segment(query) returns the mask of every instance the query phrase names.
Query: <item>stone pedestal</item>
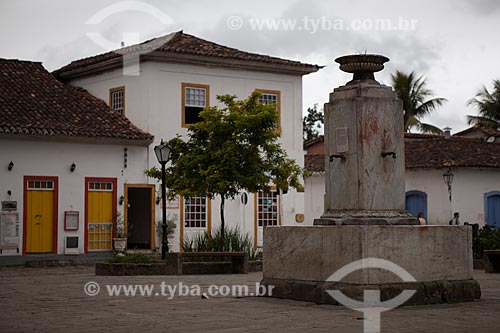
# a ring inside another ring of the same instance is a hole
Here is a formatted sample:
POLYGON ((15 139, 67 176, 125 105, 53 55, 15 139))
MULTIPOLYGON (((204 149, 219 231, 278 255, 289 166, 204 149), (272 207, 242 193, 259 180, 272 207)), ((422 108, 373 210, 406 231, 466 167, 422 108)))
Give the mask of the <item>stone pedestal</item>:
POLYGON ((469 227, 445 226, 313 226, 311 227, 266 227, 264 234, 264 263, 262 284, 274 286, 271 296, 319 303, 338 304, 326 291, 331 290, 339 290, 349 297, 362 301, 364 291, 370 289, 381 290, 381 301, 393 298, 404 290, 417 290, 412 298, 405 305, 469 301, 480 298, 480 286, 472 277, 473 270, 472 251, 472 231, 469 227), (413 276, 416 281, 406 282, 392 272, 379 269, 362 269, 348 275, 340 282, 329 281, 329 277, 345 265, 366 258, 375 258, 387 260, 401 267, 413 276))
POLYGON ((330 102, 325 104, 325 140, 326 156, 325 160, 326 180, 326 209, 322 216, 313 222, 317 225, 355 225, 364 224, 373 225, 418 224, 417 219, 409 215, 405 210, 403 117, 402 104, 390 87, 380 85, 374 80, 359 82, 336 88, 330 96, 330 102))
POLYGON ((349 298, 363 301, 363 295, 376 295, 366 290, 380 290, 380 301, 392 299, 405 290, 416 290, 415 294, 404 304, 420 304, 467 301, 480 298, 480 286, 472 277, 472 231, 469 227, 445 226, 420 226, 417 219, 405 211, 405 174, 403 115, 402 103, 391 88, 379 84, 372 73, 382 70, 388 58, 378 55, 351 55, 336 59, 341 69, 354 74, 353 80, 334 90, 325 106, 326 192, 326 208, 322 216, 315 220, 313 227, 265 227, 264 232, 264 251, 263 284, 275 286, 271 296, 323 303, 337 304, 328 291, 337 290, 349 298), (353 265, 377 262, 376 268, 358 267, 340 279, 333 274, 353 265), (394 270, 406 277, 403 281, 394 270))

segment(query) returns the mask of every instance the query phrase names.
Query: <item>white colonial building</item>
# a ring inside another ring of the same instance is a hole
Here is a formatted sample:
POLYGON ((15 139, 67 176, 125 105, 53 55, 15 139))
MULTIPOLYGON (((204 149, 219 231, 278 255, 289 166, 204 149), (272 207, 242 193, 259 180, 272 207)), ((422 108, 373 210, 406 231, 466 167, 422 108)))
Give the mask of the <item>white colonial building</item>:
POLYGON ((120 201, 127 183, 143 183, 147 181, 143 171, 148 165, 149 146, 153 140, 153 136, 136 127, 122 115, 111 112, 105 103, 84 90, 63 84, 57 80, 38 63, 24 61, 0 59, 0 200, 2 204, 0 215, 0 255, 14 255, 42 253, 61 254, 69 253, 78 254, 90 251, 110 251, 112 247, 112 238, 116 233, 116 212, 121 210, 120 201))
MULTIPOLYGON (((471 224, 488 225, 495 228, 500 227, 500 143, 493 139, 487 140, 492 137, 497 137, 490 130, 487 138, 455 136, 450 137, 418 134, 405 134, 406 192, 406 209, 415 216, 421 211, 429 224, 447 224, 452 217, 454 212, 459 212, 461 224, 467 222, 471 224)), ((305 164, 310 173, 305 182, 306 220, 309 224, 324 211, 325 176, 324 141, 320 138, 306 144, 306 149, 308 153, 305 157, 305 164)))
MULTIPOLYGON (((291 158, 302 166, 304 162, 302 143, 302 76, 320 70, 319 66, 241 51, 213 43, 184 33, 181 31, 137 45, 73 62, 52 73, 69 91, 81 91, 84 99, 104 100, 112 110, 106 112, 148 138, 109 141, 94 133, 103 116, 80 111, 74 112, 77 127, 79 117, 93 117, 94 123, 85 128, 85 140, 69 143, 66 137, 57 141, 44 137, 35 142, 26 143, 17 137, 7 137, 0 142, 2 163, 5 167, 0 176, 5 201, 17 201, 20 221, 27 221, 23 208, 23 193, 31 188, 22 184, 25 176, 46 176, 44 182, 58 180, 58 193, 53 193, 57 216, 53 218, 54 238, 52 247, 33 250, 28 247, 26 253, 45 252, 64 253, 64 234, 80 236, 79 254, 101 250, 89 245, 96 222, 111 223, 111 230, 116 230, 116 218, 105 220, 95 207, 123 215, 128 235, 128 248, 154 249, 160 246, 156 223, 161 220, 160 186, 156 180, 147 178, 143 170, 159 165, 152 148, 162 140, 168 140, 179 134, 186 136, 189 124, 198 121, 198 114, 204 107, 217 105, 216 95, 232 94, 242 99, 247 98, 254 90, 262 91, 261 102, 276 104, 279 114, 278 129, 281 133, 280 142, 291 158), (78 212, 80 225, 77 230, 64 231, 65 211, 78 212), (111 185, 112 191, 108 198, 87 197, 95 185, 105 193, 111 185), (8 172, 7 167, 12 159, 15 168, 8 172), (9 198, 5 192, 10 188, 13 193, 9 198), (77 167, 70 171, 73 162, 77 167), (80 87, 93 95, 89 96, 80 87)), ((262 245, 262 230, 264 225, 292 224, 304 214, 304 194, 296 191, 281 194, 274 190, 271 194, 242 194, 242 198, 226 203, 226 224, 231 227, 237 226, 253 238, 256 246, 262 245)), ((167 204, 168 218, 176 223, 175 237, 170 240, 170 250, 178 251, 184 239, 206 230, 210 231, 220 224, 218 210, 220 200, 204 198, 178 198, 167 204)), ((51 118, 38 119, 38 114, 25 114, 20 109, 15 116, 25 120, 28 128, 32 117, 66 134, 66 125, 52 123, 51 118)), ((59 103, 61 109, 68 110, 63 101, 52 101, 43 89, 35 88, 33 99, 44 99, 45 103, 36 107, 42 108, 59 103)), ((107 135, 127 132, 109 121, 107 135)), ((8 127, 10 122, 3 118, 0 125, 8 127)), ((21 224, 21 236, 24 231, 21 224)), ((27 242, 23 237, 22 244, 27 242)))

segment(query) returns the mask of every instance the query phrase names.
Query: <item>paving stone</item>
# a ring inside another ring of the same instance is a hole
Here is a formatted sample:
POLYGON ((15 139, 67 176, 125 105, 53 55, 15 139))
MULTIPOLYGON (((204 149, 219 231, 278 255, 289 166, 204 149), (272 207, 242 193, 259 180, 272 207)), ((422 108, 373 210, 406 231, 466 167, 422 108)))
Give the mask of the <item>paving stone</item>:
MULTIPOLYGON (((264 297, 212 297, 206 300, 199 297, 183 297, 177 296, 172 299, 160 296, 142 297, 109 297, 105 291, 106 284, 151 284, 157 287, 163 282, 172 286, 181 282, 185 285, 198 284, 205 289, 213 284, 226 285, 244 284, 252 288, 263 278, 261 273, 234 275, 152 276, 94 276, 94 267, 67 266, 63 267, 25 268, 18 267, 0 268, 0 303, 2 307, 0 314, 0 332, 121 332, 125 331, 178 332, 266 332, 363 332, 362 313, 344 307, 264 297), (89 281, 100 283, 101 291, 98 296, 91 297, 84 294, 83 287, 89 281)), ((475 270, 474 278, 481 284, 482 300, 458 304, 442 304, 418 306, 405 306, 382 314, 381 324, 382 332, 500 332, 500 274, 486 274, 475 270)))

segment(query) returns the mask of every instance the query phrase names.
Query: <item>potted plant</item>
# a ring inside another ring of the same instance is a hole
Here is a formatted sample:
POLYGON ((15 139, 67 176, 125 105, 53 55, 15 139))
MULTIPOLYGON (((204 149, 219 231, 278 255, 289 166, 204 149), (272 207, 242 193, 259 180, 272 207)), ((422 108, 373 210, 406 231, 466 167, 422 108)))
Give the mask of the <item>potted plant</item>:
MULTIPOLYGON (((169 240, 169 243, 171 243, 174 236, 175 231, 176 227, 175 219, 171 219, 167 218, 166 225, 167 223, 167 229, 166 227, 167 232, 167 236, 169 240)), ((163 223, 161 220, 156 222, 156 232, 160 242, 160 245, 163 238, 163 223)))
POLYGON ((122 214, 118 211, 116 214, 116 222, 117 228, 115 237, 113 239, 113 245, 114 251, 122 254, 126 251, 127 240, 124 221, 122 214))

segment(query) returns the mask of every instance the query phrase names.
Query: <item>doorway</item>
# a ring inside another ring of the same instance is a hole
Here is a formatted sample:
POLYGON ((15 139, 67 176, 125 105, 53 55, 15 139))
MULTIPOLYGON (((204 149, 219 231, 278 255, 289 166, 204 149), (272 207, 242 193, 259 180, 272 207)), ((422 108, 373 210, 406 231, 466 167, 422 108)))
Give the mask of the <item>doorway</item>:
POLYGON ((494 191, 485 194, 486 223, 490 228, 494 229, 498 229, 500 226, 500 191, 494 191))
POLYGON ((413 216, 417 216, 421 211, 423 218, 427 220, 427 195, 425 192, 417 191, 407 191, 406 194, 405 209, 413 216))
POLYGON ((116 178, 97 178, 85 177, 85 224, 86 228, 85 235, 85 252, 90 251, 112 251, 112 239, 116 233, 116 198, 117 182, 116 178))
POLYGON ((24 176, 24 240, 23 245, 24 253, 57 253, 57 190, 58 186, 57 177, 24 176))
POLYGON ((134 185, 126 184, 125 189, 126 204, 125 207, 127 237, 127 249, 154 249, 155 233, 155 199, 155 185, 143 184, 134 185))

